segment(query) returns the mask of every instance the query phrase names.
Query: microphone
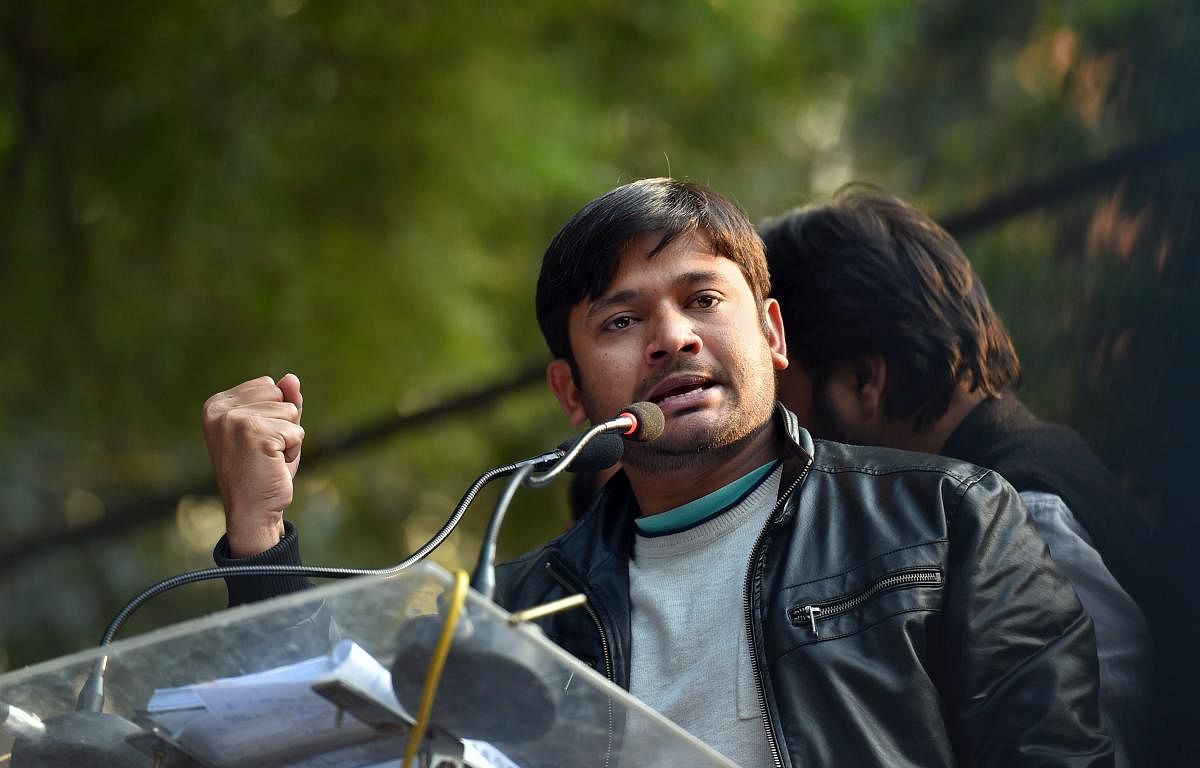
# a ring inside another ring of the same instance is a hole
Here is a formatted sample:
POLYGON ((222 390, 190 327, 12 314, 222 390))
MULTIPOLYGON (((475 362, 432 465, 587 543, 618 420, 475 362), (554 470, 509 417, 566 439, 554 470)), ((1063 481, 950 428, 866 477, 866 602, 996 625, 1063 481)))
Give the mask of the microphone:
POLYGON ((627 439, 639 442, 649 442, 658 439, 662 434, 665 428, 665 417, 660 407, 650 401, 642 401, 630 404, 620 416, 629 416, 634 420, 634 424, 622 435, 627 439))
POLYGON ((633 441, 642 442, 652 441, 661 436, 665 427, 665 417, 660 407, 650 401, 640 401, 627 406, 617 417, 598 426, 604 431, 620 432, 621 436, 633 441))
MULTIPOLYGON (((620 436, 610 432, 601 434, 584 445, 581 450, 567 463, 566 471, 574 473, 585 472, 594 472, 607 469, 618 463, 623 456, 624 444, 620 436)), ((564 460, 581 440, 581 436, 562 442, 558 448, 561 453, 557 460, 564 460)))
MULTIPOLYGON (((578 439, 573 449, 556 464, 541 475, 534 475, 531 470, 524 479, 526 486, 535 488, 545 486, 570 466, 576 455, 600 435, 617 434, 628 440, 646 442, 654 440, 661 436, 665 427, 665 418, 660 408, 654 403, 643 401, 632 404, 624 409, 614 418, 594 426, 578 439)), ((604 467, 611 466, 614 461, 604 467)))

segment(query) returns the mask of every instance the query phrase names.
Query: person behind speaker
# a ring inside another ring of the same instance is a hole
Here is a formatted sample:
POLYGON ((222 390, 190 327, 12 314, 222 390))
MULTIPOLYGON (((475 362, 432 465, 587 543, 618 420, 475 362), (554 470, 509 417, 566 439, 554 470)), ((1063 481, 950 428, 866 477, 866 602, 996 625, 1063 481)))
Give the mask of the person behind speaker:
POLYGON ((900 199, 868 185, 850 185, 835 195, 830 203, 795 210, 760 225, 789 340, 790 366, 780 374, 779 397, 817 437, 850 443, 885 446, 954 457, 999 471, 1020 493, 1057 566, 1067 576, 1096 627, 1100 667, 1102 714, 1117 751, 1118 765, 1140 764, 1149 702, 1150 637, 1140 609, 1121 584, 1145 594, 1144 558, 1148 533, 1118 483, 1075 431, 1036 419, 1016 396, 1022 370, 1011 337, 992 307, 983 285, 956 241, 928 217, 900 199))

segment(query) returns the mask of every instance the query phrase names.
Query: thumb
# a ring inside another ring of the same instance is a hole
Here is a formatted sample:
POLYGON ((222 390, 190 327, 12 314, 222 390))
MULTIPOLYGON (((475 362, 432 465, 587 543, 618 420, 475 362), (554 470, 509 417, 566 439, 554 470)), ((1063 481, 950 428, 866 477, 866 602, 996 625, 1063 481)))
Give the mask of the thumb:
POLYGON ((299 378, 295 374, 287 373, 276 382, 283 395, 284 400, 295 405, 302 415, 303 405, 303 397, 301 393, 301 386, 299 378))

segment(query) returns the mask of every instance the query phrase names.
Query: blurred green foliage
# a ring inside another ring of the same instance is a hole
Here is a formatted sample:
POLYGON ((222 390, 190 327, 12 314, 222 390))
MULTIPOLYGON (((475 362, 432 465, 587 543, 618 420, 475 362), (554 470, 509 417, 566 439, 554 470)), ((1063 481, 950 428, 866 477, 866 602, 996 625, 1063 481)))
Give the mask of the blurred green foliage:
MULTIPOLYGON (((632 1, 307 3, 300 0, 150 3, 119 0, 91 10, 58 0, 16 0, 0 12, 0 513, 9 555, 0 574, 0 670, 47 658, 94 643, 113 612, 140 588, 175 571, 205 566, 222 524, 219 502, 203 495, 161 505, 145 522, 119 535, 23 553, 22 542, 41 532, 87 528, 122 503, 179 488, 207 473, 198 412, 208 395, 257 375, 295 371, 303 379, 310 442, 386 414, 412 412, 499 379, 546 356, 532 313, 532 291, 543 246, 584 202, 625 180, 663 175, 692 178, 733 196, 755 220, 824 195, 851 179, 877 182, 937 215, 981 205, 995 195, 1200 121, 1197 5, 1159 0, 1082 0, 1035 3, 735 0, 685 3, 632 1)), ((1194 419, 1184 419, 1195 377, 1198 153, 1193 151, 1044 205, 963 241, 1023 353, 1027 398, 1042 415, 1068 422, 1092 439, 1161 530, 1190 530, 1192 510, 1171 495, 1194 452, 1194 419)), ((472 478, 484 469, 552 446, 572 432, 547 393, 539 386, 304 472, 295 509, 308 562, 370 566, 398 561, 435 531, 472 478)), ((501 550, 515 555, 567 525, 563 489, 519 496, 501 550)), ((210 584, 159 598, 134 619, 125 634, 222 607, 224 589, 210 584)), ((471 564, 488 496, 436 558, 448 566, 471 564)))

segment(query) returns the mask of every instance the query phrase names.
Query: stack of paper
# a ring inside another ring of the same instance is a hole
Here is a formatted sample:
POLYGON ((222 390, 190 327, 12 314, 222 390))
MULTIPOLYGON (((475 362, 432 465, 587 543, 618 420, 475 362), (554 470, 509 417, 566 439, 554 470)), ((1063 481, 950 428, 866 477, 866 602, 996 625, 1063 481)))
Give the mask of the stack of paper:
MULTIPOLYGON (((395 743, 380 743, 374 730, 350 715, 341 716, 333 703, 312 690, 315 685, 338 681, 411 723, 413 719, 403 711, 392 690, 390 673, 372 656, 352 641, 342 640, 330 654, 262 672, 155 691, 146 708, 146 715, 188 752, 218 766, 248 765, 263 762, 288 766, 287 755, 295 755, 302 765, 344 768, 399 766, 399 761, 380 759, 396 754, 395 743), (323 757, 318 753, 332 745, 340 746, 323 757)), ((492 746, 484 743, 464 742, 464 754, 469 765, 484 768, 517 768, 492 746)))
POLYGON ((373 729, 351 717, 340 717, 336 706, 312 690, 314 684, 336 679, 361 692, 410 722, 392 692, 389 672, 357 644, 344 639, 328 655, 253 674, 155 691, 147 706, 147 715, 188 751, 219 765, 231 765, 267 755, 286 753, 329 736, 370 736, 373 729))

